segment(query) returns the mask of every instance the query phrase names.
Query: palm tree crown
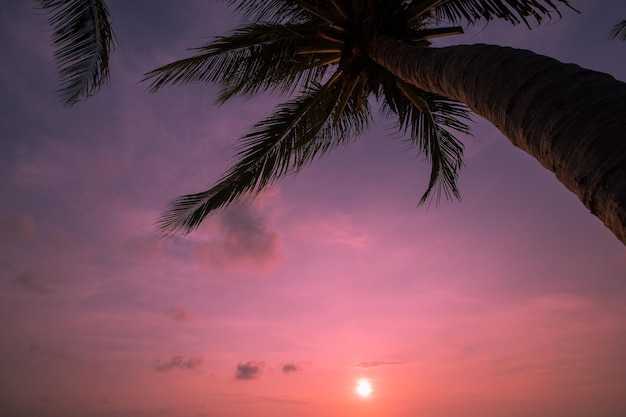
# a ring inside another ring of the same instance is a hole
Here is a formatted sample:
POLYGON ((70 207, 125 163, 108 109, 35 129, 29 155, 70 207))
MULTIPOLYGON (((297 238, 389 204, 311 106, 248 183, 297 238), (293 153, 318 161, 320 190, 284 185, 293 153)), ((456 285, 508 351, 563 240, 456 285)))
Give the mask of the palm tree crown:
MULTIPOLYGON (((558 9, 552 0, 411 0, 231 0, 246 22, 229 35, 218 37, 198 50, 196 55, 161 67, 147 74, 145 79, 150 80, 153 92, 166 85, 201 82, 217 83, 221 88, 217 103, 222 103, 234 96, 249 96, 268 91, 288 94, 298 91, 297 95, 277 107, 272 115, 254 125, 251 131, 240 139, 237 149, 237 161, 214 186, 204 192, 180 197, 172 202, 158 222, 158 229, 165 234, 187 233, 195 229, 208 214, 221 209, 247 195, 257 194, 283 176, 297 171, 315 158, 361 134, 372 121, 370 98, 377 100, 382 116, 394 119, 398 130, 407 136, 409 143, 425 156, 431 165, 430 179, 421 204, 430 196, 460 197, 456 182, 462 162, 463 146, 452 132, 468 133, 468 109, 457 101, 422 90, 401 80, 367 56, 368 44, 376 35, 390 37, 418 47, 429 47, 431 37, 462 33, 461 27, 439 27, 440 22, 474 22, 480 19, 502 18, 512 23, 530 24, 529 19, 539 23, 558 9)), ((557 1, 569 6, 566 0, 557 1)))

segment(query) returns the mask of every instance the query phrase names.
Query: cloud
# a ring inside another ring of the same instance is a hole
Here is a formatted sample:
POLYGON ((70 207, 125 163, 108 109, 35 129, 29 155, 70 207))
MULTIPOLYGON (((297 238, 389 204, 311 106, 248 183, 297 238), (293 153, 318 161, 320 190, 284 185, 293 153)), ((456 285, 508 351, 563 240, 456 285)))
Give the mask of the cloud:
POLYGON ((169 361, 163 361, 159 360, 155 362, 154 367, 157 372, 168 372, 176 369, 189 370, 198 370, 201 366, 203 362, 203 357, 193 356, 185 357, 178 355, 172 357, 169 361))
POLYGON ((176 306, 172 306, 166 313, 167 316, 177 321, 182 322, 191 320, 191 316, 184 310, 180 307, 176 306))
MULTIPOLYGON (((141 235, 128 238, 120 245, 120 250, 128 256, 132 256, 133 258, 148 261, 152 261, 159 258, 162 254, 165 245, 163 240, 156 240, 154 237, 141 235)), ((124 224, 125 233, 142 233, 143 230, 138 231, 132 230, 128 230, 132 227, 143 229, 145 228, 144 219, 148 217, 148 215, 144 215, 139 222, 136 217, 140 215, 135 213, 132 220, 128 221, 128 223, 134 222, 134 226, 124 224)), ((124 217, 121 213, 119 217, 124 217)), ((125 223, 125 219, 121 221, 125 223)))
POLYGON ((245 363, 238 363, 236 370, 236 380, 249 380, 256 379, 260 374, 262 364, 255 362, 250 361, 245 363))
POLYGON ((276 263, 280 260, 279 250, 280 242, 279 234, 274 230, 270 229, 266 220, 255 207, 248 203, 240 203, 228 209, 221 215, 219 226, 223 239, 201 246, 198 252, 199 258, 211 266, 223 271, 238 269, 248 266, 266 268, 276 263))
POLYGON ((592 299, 578 296, 563 294, 552 294, 535 298, 530 302, 537 307, 547 310, 556 311, 570 312, 579 311, 583 311, 589 308, 592 304, 592 299))
POLYGON ((41 277, 37 273, 31 272, 26 272, 19 275, 15 278, 14 282, 18 285, 33 292, 40 294, 48 294, 52 293, 52 289, 51 289, 43 283, 41 277))
POLYGON ((283 364, 281 371, 285 374, 288 374, 301 371, 301 367, 293 363, 285 363, 287 364, 283 364))
POLYGON ((386 365, 397 365, 402 364, 402 362, 392 361, 366 361, 355 364, 354 367, 363 368, 369 368, 381 366, 386 365))
POLYGON ((0 218, 0 235, 3 241, 13 242, 23 240, 34 235, 36 231, 36 224, 33 218, 28 214, 22 214, 12 217, 4 217, 0 218))
POLYGON ((626 265, 626 249, 624 249, 616 255, 614 259, 615 259, 616 263, 626 265))
POLYGON ((334 245, 339 245, 351 247, 357 249, 365 248, 368 244, 370 239, 364 230, 364 226, 355 222, 349 215, 338 212, 332 213, 325 213, 323 218, 315 218, 304 221, 296 229, 298 233, 308 240, 315 239, 319 239, 334 245))
POLYGON ((54 359, 65 359, 69 357, 69 354, 64 351, 52 348, 44 347, 36 343, 32 343, 29 348, 29 353, 43 357, 54 359))

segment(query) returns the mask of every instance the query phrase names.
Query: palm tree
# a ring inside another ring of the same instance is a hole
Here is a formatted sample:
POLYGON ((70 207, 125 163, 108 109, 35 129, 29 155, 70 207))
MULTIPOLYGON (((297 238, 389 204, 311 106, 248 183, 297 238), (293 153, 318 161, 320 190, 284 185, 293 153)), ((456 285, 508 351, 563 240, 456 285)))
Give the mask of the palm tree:
POLYGON ((622 132, 626 131, 626 85, 609 76, 521 50, 487 45, 465 45, 443 48, 430 48, 429 38, 463 32, 460 27, 439 27, 442 22, 453 24, 498 18, 517 24, 539 23, 559 11, 556 4, 571 8, 567 0, 229 0, 247 21, 230 35, 220 37, 198 49, 196 55, 161 67, 145 75, 153 91, 169 84, 209 82, 222 86, 218 104, 238 95, 250 96, 267 91, 300 94, 277 107, 273 114, 255 125, 240 141, 236 162, 210 190, 176 199, 158 221, 158 228, 165 234, 184 234, 196 229, 206 216, 246 196, 257 194, 283 176, 295 172, 315 158, 359 135, 371 121, 370 99, 377 99, 383 115, 395 118, 399 130, 426 156, 432 166, 429 184, 421 203, 429 196, 459 197, 456 184, 463 148, 452 132, 467 132, 467 110, 462 103, 497 126, 515 145, 533 156, 579 198, 622 242, 626 243, 626 148, 622 132))
POLYGON ((460 27, 435 28, 440 21, 456 22, 498 17, 514 23, 538 21, 558 10, 552 1, 486 1, 279 0, 269 1, 233 0, 248 22, 229 35, 221 37, 199 49, 195 56, 166 65, 147 74, 154 91, 169 83, 214 82, 222 87, 219 103, 235 95, 253 95, 266 90, 289 92, 301 87, 302 94, 278 107, 274 114, 257 124, 241 141, 238 151, 238 162, 208 191, 175 199, 158 223, 162 233, 186 233, 196 228, 207 215, 247 195, 258 193, 289 172, 297 172, 305 163, 361 132, 370 121, 368 96, 378 98, 384 114, 397 118, 399 128, 407 133, 432 164, 430 183, 422 201, 432 192, 457 197, 456 180, 463 148, 446 127, 466 132, 465 111, 455 101, 462 103, 497 126, 514 144, 539 160, 626 244, 626 146, 623 137, 626 126, 626 85, 606 75, 524 51, 489 45, 466 45, 444 48, 429 48, 428 38, 460 32, 460 27))

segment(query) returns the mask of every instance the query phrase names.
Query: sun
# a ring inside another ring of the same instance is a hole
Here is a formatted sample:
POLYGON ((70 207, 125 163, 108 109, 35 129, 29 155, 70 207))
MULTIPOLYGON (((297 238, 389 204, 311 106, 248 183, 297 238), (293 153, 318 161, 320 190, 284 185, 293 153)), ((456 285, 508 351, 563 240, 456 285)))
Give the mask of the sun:
POLYGON ((355 389, 356 389, 357 394, 364 398, 369 397, 372 392, 372 387, 368 380, 364 379, 360 379, 357 384, 355 389))

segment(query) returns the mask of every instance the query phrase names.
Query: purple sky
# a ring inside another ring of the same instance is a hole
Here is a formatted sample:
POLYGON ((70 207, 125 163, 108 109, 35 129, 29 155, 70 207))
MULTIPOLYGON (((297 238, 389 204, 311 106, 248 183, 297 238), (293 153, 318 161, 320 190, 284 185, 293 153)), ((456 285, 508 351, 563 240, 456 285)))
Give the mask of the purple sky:
MULTIPOLYGON (((326 156, 257 199, 210 218, 198 231, 181 240, 158 239, 152 226, 170 198, 206 189, 229 166, 235 139, 270 111, 280 98, 264 97, 214 107, 215 89, 210 86, 175 87, 150 95, 139 81, 145 72, 188 54, 185 49, 202 45, 207 36, 222 34, 236 22, 225 5, 207 1, 108 1, 119 44, 113 56, 111 87, 71 109, 63 108, 56 97, 57 76, 46 17, 28 1, 0 3, 0 181, 0 416, 26 417, 175 416, 288 416, 563 417, 579 416, 614 417, 626 415, 626 249, 583 205, 537 162, 514 147, 494 128, 476 116, 472 136, 465 138, 466 158, 460 181, 462 201, 417 208, 429 170, 383 120, 359 140, 326 156), (374 392, 367 400, 355 396, 354 388, 359 378, 370 379, 374 392)), ((444 39, 449 43, 493 43, 528 49, 626 79, 626 43, 606 40, 607 29, 626 15, 624 0, 571 1, 583 14, 564 10, 563 18, 533 31, 496 22, 467 29, 467 34, 444 39)))

